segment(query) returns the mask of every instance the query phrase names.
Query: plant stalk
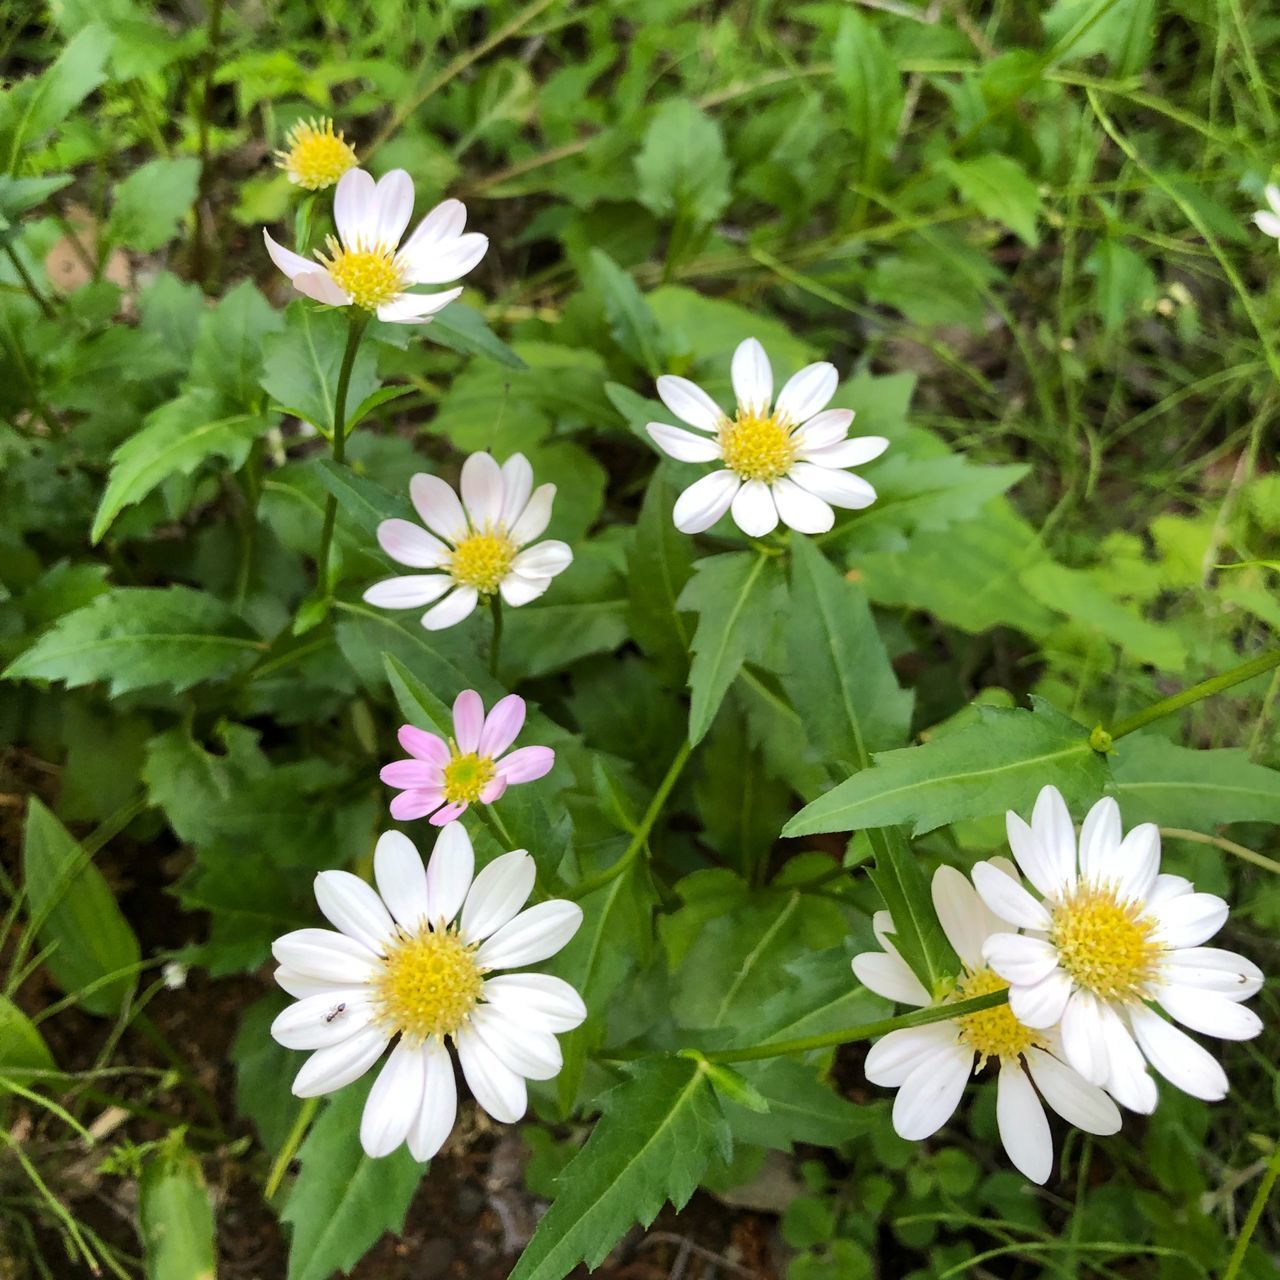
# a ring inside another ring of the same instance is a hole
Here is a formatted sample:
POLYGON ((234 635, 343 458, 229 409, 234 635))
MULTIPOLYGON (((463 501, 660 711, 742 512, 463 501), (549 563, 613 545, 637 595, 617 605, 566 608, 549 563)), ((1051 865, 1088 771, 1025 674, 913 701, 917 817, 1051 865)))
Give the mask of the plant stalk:
MULTIPOLYGON (((332 441, 332 458, 340 465, 345 462, 346 427, 346 402, 351 375, 362 335, 368 320, 366 313, 353 307, 349 322, 347 341, 340 367, 335 399, 332 441)), ((337 497, 330 492, 326 501, 321 537, 318 566, 322 596, 326 599, 331 598, 333 589, 331 562, 331 550, 337 515, 337 497)))

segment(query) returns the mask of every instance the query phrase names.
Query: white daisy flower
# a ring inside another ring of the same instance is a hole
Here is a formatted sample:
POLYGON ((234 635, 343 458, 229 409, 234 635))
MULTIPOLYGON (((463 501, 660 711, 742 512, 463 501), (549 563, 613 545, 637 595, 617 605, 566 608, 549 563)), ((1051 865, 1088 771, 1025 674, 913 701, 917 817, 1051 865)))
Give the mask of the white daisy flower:
POLYGON ((296 1001, 273 1021, 271 1035, 286 1048, 312 1051, 292 1084, 298 1097, 322 1096, 350 1084, 375 1065, 392 1039, 399 1038, 368 1095, 359 1136, 368 1156, 385 1156, 405 1142, 416 1160, 429 1160, 441 1147, 455 1123, 457 1104, 454 1070, 444 1040, 453 1040, 465 1079, 478 1104, 497 1121, 514 1124, 527 1110, 526 1079, 550 1080, 563 1064, 556 1034, 578 1027, 587 1014, 579 994, 560 978, 538 973, 494 973, 543 961, 560 950, 579 928, 583 911, 571 901, 549 900, 520 911, 535 883, 534 861, 523 849, 501 855, 475 875, 473 850, 465 829, 455 822, 442 829, 427 867, 408 837, 392 831, 379 839, 374 860, 375 889, 344 870, 317 874, 314 894, 323 913, 339 932, 307 927, 275 941, 276 980, 296 1001))
POLYGON ((1264 194, 1270 210, 1256 212, 1253 216, 1254 223, 1264 234, 1280 240, 1280 186, 1269 184, 1264 189, 1264 194))
POLYGON ((263 234, 271 259, 290 280, 297 291, 329 306, 355 306, 376 314, 379 320, 397 323, 424 323, 461 294, 461 286, 436 294, 407 293, 409 286, 442 284, 460 278, 477 265, 488 248, 487 236, 464 232, 466 207, 455 198, 442 202, 427 215, 404 244, 399 244, 413 212, 414 192, 409 173, 399 169, 388 172, 377 182, 363 169, 350 169, 338 180, 334 201, 334 221, 339 235, 327 237, 325 252, 317 250, 314 261, 281 247, 264 228, 263 234))
POLYGON ((1182 877, 1160 873, 1160 836, 1155 824, 1141 824, 1123 836, 1117 801, 1104 797, 1086 815, 1078 842, 1066 804, 1057 789, 1049 785, 1039 793, 1029 825, 1011 811, 1006 818, 1012 855, 1040 897, 983 863, 973 868, 974 883, 989 908, 1028 933, 1000 932, 985 941, 983 955, 994 971, 1010 982, 1010 1005, 1018 1019, 1031 1028, 1059 1026, 1067 1061, 1088 1081, 1103 1087, 1125 1107, 1149 1114, 1157 1103, 1156 1085, 1145 1068, 1148 1062, 1173 1085, 1198 1098, 1211 1102, 1227 1095, 1228 1081, 1217 1059, 1150 1007, 1156 1003, 1174 1020, 1203 1034, 1234 1040, 1251 1039, 1263 1029, 1259 1017, 1239 1003, 1259 991, 1263 974, 1248 959, 1204 945, 1228 919, 1228 903, 1213 895, 1198 892, 1182 877))
POLYGON ((461 497, 440 477, 417 473, 410 482, 410 497, 427 530, 402 518, 383 521, 377 529, 378 542, 389 557, 401 564, 434 572, 393 577, 371 586, 362 597, 368 603, 387 609, 412 609, 440 600, 420 619, 427 630, 445 629, 467 618, 482 599, 498 593, 509 606, 523 606, 544 593, 553 579, 573 562, 572 550, 563 541, 547 540, 526 546, 544 532, 550 520, 556 485, 547 483, 534 490, 532 466, 522 454, 513 454, 501 467, 489 453, 470 454, 461 471, 461 497))
MULTIPOLYGON (((1104 1135, 1118 1132, 1122 1118, 1112 1099, 1065 1063, 1055 1034, 1023 1025, 1007 1004, 920 1027, 894 1030, 877 1042, 868 1053, 864 1069, 871 1083, 897 1089, 892 1116, 895 1130, 907 1140, 923 1140, 937 1131, 954 1113, 968 1080, 990 1059, 998 1063, 997 1120, 1002 1143, 1012 1163, 1030 1180, 1044 1184, 1053 1168, 1053 1141, 1041 1098, 1061 1117, 1086 1132, 1104 1135)), ((982 955, 985 939, 1011 927, 986 907, 967 878, 954 868, 943 866, 933 875, 932 898, 941 924, 964 969, 948 1001, 967 999, 1005 989, 1009 985, 987 965, 982 955)), ((893 923, 888 911, 875 915, 872 925, 884 951, 863 953, 853 959, 853 971, 865 987, 893 1001, 925 1008, 936 1004, 892 944, 893 923)), ((992 860, 991 871, 1018 885, 1017 872, 1008 860, 992 860)))
POLYGON ((662 423, 649 423, 646 429, 660 448, 677 460, 696 463, 718 461, 723 466, 687 488, 674 505, 674 523, 683 532, 693 534, 707 530, 729 510, 737 526, 751 537, 765 536, 780 522, 801 533, 816 534, 833 528, 835 507, 864 509, 877 499, 871 484, 843 469, 869 462, 884 452, 890 442, 882 437, 847 438, 854 411, 825 408, 836 391, 839 377, 833 365, 824 362, 808 365, 789 379, 773 402, 773 369, 760 342, 749 338, 739 345, 732 359, 731 376, 738 407, 730 419, 703 389, 684 378, 666 375, 657 380, 657 391, 668 409, 697 432, 662 423))

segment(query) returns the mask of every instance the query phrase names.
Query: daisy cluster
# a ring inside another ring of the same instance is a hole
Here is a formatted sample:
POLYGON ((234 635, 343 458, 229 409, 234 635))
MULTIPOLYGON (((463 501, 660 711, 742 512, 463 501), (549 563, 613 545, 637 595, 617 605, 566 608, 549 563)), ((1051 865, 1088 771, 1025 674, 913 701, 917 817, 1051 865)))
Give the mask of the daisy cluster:
MULTIPOLYGON (((1028 822, 1008 814, 1010 852, 962 872, 945 865, 932 877, 932 905, 962 967, 946 990, 927 991, 896 949, 888 911, 872 921, 880 949, 856 956, 852 969, 862 985, 891 1000, 944 1015, 885 1035, 865 1058, 868 1080, 896 1090, 892 1121, 903 1138, 926 1139, 948 1122, 972 1076, 990 1062, 996 1069, 998 1131, 1011 1161, 1027 1178, 1044 1183, 1053 1171, 1053 1143, 1046 1108, 1089 1134, 1116 1133, 1123 1108, 1149 1114, 1159 1100, 1151 1070, 1198 1099, 1221 1100, 1229 1086, 1219 1062, 1182 1029, 1227 1040, 1253 1037, 1262 1024, 1243 1003, 1263 982, 1257 966, 1234 953, 1205 945, 1227 920, 1227 903, 1160 869, 1159 831, 1145 823, 1124 834, 1116 801, 1104 797, 1087 813, 1078 836, 1061 794, 1046 786, 1028 822), (972 999, 1003 994, 1005 999, 972 1009, 972 999)), ((526 702, 509 693, 486 711, 479 692, 464 689, 454 702, 449 734, 403 725, 397 737, 407 756, 381 769, 397 822, 426 818, 439 832, 427 863, 407 835, 389 831, 376 842, 371 884, 345 871, 324 871, 315 880, 315 900, 333 929, 301 928, 275 942, 276 981, 295 999, 271 1027, 280 1044, 308 1053, 292 1089, 305 1098, 341 1089, 384 1061, 365 1104, 359 1139, 371 1157, 405 1145, 417 1160, 430 1159, 448 1138, 458 1110, 451 1044, 472 1096, 496 1121, 514 1123, 527 1109, 526 1080, 549 1080, 562 1066, 558 1035, 579 1027, 588 1013, 577 991, 557 977, 526 969, 551 958, 571 940, 583 917, 575 903, 550 897, 525 906, 535 889, 535 863, 526 849, 507 850, 477 872, 471 839, 459 821, 471 806, 495 804, 511 786, 542 779, 556 764, 551 747, 515 744, 526 723, 526 702)), ((673 523, 687 535, 707 531, 727 516, 749 538, 766 538, 779 526, 811 536, 833 528, 836 508, 856 510, 875 502, 875 488, 851 470, 880 456, 890 443, 881 436, 850 437, 854 411, 831 407, 838 371, 825 361, 801 368, 775 392, 772 362, 751 337, 737 346, 730 364, 732 410, 683 377, 658 377, 657 395, 680 424, 651 421, 646 430, 659 449, 681 462, 713 465, 675 501, 673 523)), ((379 609, 422 610, 421 625, 432 632, 460 624, 482 606, 520 608, 541 596, 574 561, 570 546, 546 537, 556 492, 519 452, 501 462, 483 451, 464 460, 457 490, 435 474, 414 475, 408 493, 419 522, 390 518, 377 527, 378 544, 406 572, 369 585, 363 599, 379 609)), ((331 307, 353 307, 392 323, 426 323, 462 291, 415 292, 460 279, 485 256, 487 237, 465 231, 466 209, 455 199, 438 204, 405 240, 414 205, 413 183, 402 169, 373 180, 329 120, 296 125, 278 162, 293 183, 313 193, 334 185, 334 235, 312 259, 286 249, 264 232, 268 253, 299 293, 331 307)), ((1280 194, 1266 189, 1272 212, 1257 215, 1261 230, 1280 236, 1280 194)))

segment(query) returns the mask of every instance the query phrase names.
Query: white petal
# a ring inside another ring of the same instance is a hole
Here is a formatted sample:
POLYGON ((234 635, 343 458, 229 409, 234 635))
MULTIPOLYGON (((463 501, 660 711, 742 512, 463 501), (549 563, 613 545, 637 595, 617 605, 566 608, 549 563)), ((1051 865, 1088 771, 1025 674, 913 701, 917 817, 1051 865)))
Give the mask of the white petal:
POLYGON ((986 862, 978 862, 972 870, 973 883, 988 908, 999 918, 1019 927, 1047 932, 1051 925, 1051 917, 1045 907, 1014 879, 986 862))
POLYGON ((420 854, 411 840, 401 832, 389 831, 380 836, 375 849, 374 866, 375 879, 380 895, 397 922, 408 932, 418 932, 431 917, 427 877, 420 854))
POLYGON ((291 281, 301 273, 314 273, 321 269, 316 261, 302 256, 278 244, 264 228, 263 235, 268 254, 273 262, 291 281))
POLYGON ((987 917, 977 893, 967 877, 953 867, 943 865, 935 871, 931 884, 931 896, 933 905, 944 933, 964 965, 971 970, 977 970, 983 966, 983 944, 987 935, 986 923, 987 917))
POLYGON ((917 977, 898 955, 881 952, 866 952, 854 957, 852 963, 853 972, 861 984, 876 994, 893 1001, 920 1007, 930 1003, 930 998, 917 977))
POLYGON ((1006 832, 1012 853, 1019 869, 1039 892, 1046 897, 1055 897, 1060 883, 1058 870, 1051 861, 1031 827, 1015 813, 1009 810, 1006 814, 1006 832))
POLYGON ((1023 1025, 1038 1029, 1051 1028, 1060 1021, 1074 988, 1072 980, 1062 969, 1056 969, 1039 982, 1031 986, 1010 988, 1009 1003, 1014 1015, 1023 1025))
POLYGON ((350 985, 366 981, 378 966, 378 958, 369 948, 342 933, 315 928, 306 928, 284 935, 272 944, 272 954, 279 964, 304 975, 342 985, 350 985))
POLYGON ((463 939, 469 944, 485 939, 515 917, 532 892, 536 871, 535 862, 525 850, 515 850, 499 856, 482 869, 475 878, 462 909, 460 928, 463 939))
POLYGON ((845 409, 833 409, 822 412, 811 418, 792 435, 793 442, 799 450, 819 449, 842 442, 847 436, 855 416, 854 411, 845 409))
POLYGON ((892 1113, 893 1128, 906 1140, 921 1140, 930 1136, 945 1124, 957 1107, 973 1067, 975 1055, 971 1049, 958 1044, 925 1060, 903 1082, 895 1098, 892 1113))
POLYGON ((1148 913, 1156 920, 1156 937, 1165 945, 1173 948, 1198 946, 1216 934, 1226 922, 1229 910, 1226 901, 1214 895, 1195 892, 1180 895, 1152 908, 1148 902, 1148 913))
POLYGON ((409 174, 404 169, 395 169, 388 172, 377 182, 373 200, 373 242, 394 250, 398 246, 412 215, 414 200, 413 184, 409 174))
POLYGON ((377 307, 377 317, 384 322, 406 324, 422 322, 439 313, 460 296, 463 290, 459 287, 449 290, 427 294, 401 293, 390 301, 377 307))
POLYGON ((451 577, 443 573, 420 575, 403 575, 383 580, 370 586, 363 594, 364 601, 376 607, 399 610, 420 607, 435 601, 454 585, 451 577))
POLYGON ((1028 1179, 1038 1184, 1046 1182, 1053 1168, 1053 1148, 1051 1132, 1042 1104, 1020 1064, 1002 1061, 997 1086, 997 1121, 1002 1143, 1012 1163, 1028 1179))
POLYGON ((367 988, 332 989, 297 1000, 276 1017, 271 1026, 271 1036, 286 1048, 297 1050, 314 1050, 340 1043, 369 1025, 375 1015, 367 988))
POLYGON ((710 396, 693 382, 681 377, 665 375, 658 378, 656 383, 658 394, 667 408, 683 422, 707 432, 716 432, 725 416, 720 408, 710 396))
POLYGON ((820 448, 801 448, 797 454, 800 459, 828 469, 840 469, 862 465, 882 455, 889 446, 889 441, 882 437, 857 437, 820 448))
POLYGON ((804 367, 786 382, 778 396, 775 408, 777 413, 796 425, 805 423, 825 408, 834 394, 838 385, 838 374, 834 366, 826 362, 818 362, 804 367))
POLYGON ((1155 906, 1192 892, 1193 888, 1192 882, 1183 877, 1162 873, 1156 877, 1155 885, 1148 896, 1147 905, 1149 911, 1155 906))
POLYGON ((1012 985, 1026 987, 1033 986, 1048 977, 1058 966, 1058 953, 1056 947, 1044 940, 1033 937, 1006 933, 999 933, 989 936, 983 948, 983 955, 992 969, 1012 985))
POLYGON ((548 1080, 558 1074, 563 1064, 562 1054, 556 1039, 548 1032, 529 1028, 506 1020, 493 1007, 481 1005, 473 1012, 469 1027, 505 1066, 527 1079, 548 1080))
POLYGON ((451 1132, 457 1114, 457 1089, 452 1062, 447 1051, 439 1041, 429 1040, 421 1049, 424 1062, 423 1092, 407 1136, 408 1147, 415 1160, 426 1161, 435 1156, 451 1132))
POLYGON ((290 995, 300 1000, 313 995, 330 995, 345 988, 342 984, 331 980, 312 977, 287 967, 278 967, 273 974, 273 978, 280 987, 290 995))
POLYGON ((1268 236, 1280 239, 1280 215, 1267 211, 1258 211, 1253 216, 1253 220, 1257 227, 1268 236))
POLYGON ((511 539, 517 546, 521 546, 541 536, 550 521, 556 489, 555 484, 542 484, 534 491, 523 512, 509 531, 511 539))
POLYGON ((522 1117, 527 1107, 527 1095, 524 1079, 504 1065, 470 1028, 464 1027, 455 1038, 462 1070, 476 1101, 490 1116, 502 1123, 514 1123, 522 1117))
POLYGON ((294 288, 303 295, 330 306, 343 306, 351 304, 351 297, 333 279, 326 270, 317 266, 308 272, 300 272, 293 277, 292 283, 294 288))
POLYGON ((1118 1132, 1122 1123, 1122 1117, 1114 1101, 1100 1088, 1090 1084, 1069 1066, 1043 1050, 1032 1048, 1026 1054, 1027 1065, 1033 1079, 1048 1105, 1067 1122, 1088 1133, 1106 1135, 1118 1132))
POLYGON ((1031 822, 1032 835, 1041 853, 1040 865, 1046 884, 1037 886, 1047 897, 1058 897, 1077 880, 1077 850, 1075 833, 1070 814, 1062 796, 1056 787, 1048 786, 1041 789, 1034 806, 1031 822))
POLYGON ((694 463, 708 462, 721 458, 722 454, 720 444, 716 438, 696 434, 682 428, 655 422, 647 423, 646 430, 661 450, 679 461, 694 463))
POLYGON ((773 483, 771 490, 780 520, 788 527, 798 532, 813 535, 829 531, 834 526, 834 511, 828 503, 803 489, 788 478, 783 477, 773 483))
POLYGON ((426 879, 432 922, 451 923, 461 908, 471 887, 474 873, 474 854, 471 839, 460 822, 450 822, 441 828, 426 870, 426 879))
POLYGON ((295 1096, 302 1098, 319 1096, 344 1087, 363 1075, 381 1055, 390 1037, 390 1032, 383 1024, 375 1023, 338 1044, 317 1050, 306 1060, 293 1081, 292 1090, 295 1096))
POLYGON ((1167 986, 1158 993, 1158 1002, 1171 1017, 1194 1031, 1226 1040, 1249 1040, 1260 1034, 1262 1027, 1261 1019, 1251 1010, 1235 1002, 1209 992, 1188 988, 1167 986))
POLYGON ((469 616, 475 610, 479 597, 475 587, 458 587, 424 615, 421 621, 422 627, 431 631, 442 630, 457 624, 469 616))
POLYGON ((859 476, 847 472, 831 470, 809 462, 799 461, 793 464, 788 474, 789 478, 809 492, 829 503, 843 509, 860 510, 874 504, 877 495, 873 487, 859 476))
POLYGON ((1264 188, 1264 196, 1272 211, 1280 216, 1280 185, 1274 184, 1267 184, 1264 188))
POLYGON ((1129 1021, 1139 1048, 1155 1069, 1175 1087, 1192 1096, 1205 1101, 1218 1101, 1226 1096, 1229 1086, 1225 1071, 1210 1053, 1180 1030, 1143 1005, 1134 1005, 1128 1011, 1129 1021))
POLYGON ((340 178, 335 191, 333 210, 334 222, 340 239, 346 247, 351 247, 362 241, 373 243, 375 227, 375 200, 376 182, 368 172, 357 168, 349 170, 340 178))
POLYGON ((460 482, 462 502, 472 528, 477 530, 492 529, 499 524, 505 495, 501 469, 493 456, 485 452, 478 452, 470 455, 463 464, 460 482))
POLYGON ((566 543, 556 540, 545 540, 519 552, 512 563, 512 571, 528 578, 546 578, 553 577, 564 571, 573 560, 573 552, 566 543))
POLYGON ((330 870, 316 874, 314 885, 315 896, 321 911, 330 922, 343 933, 379 953, 395 933, 393 921, 377 892, 364 881, 346 871, 330 870))
POLYGON ((583 918, 582 909, 575 903, 566 900, 552 899, 535 905, 522 912, 493 933, 477 952, 476 959, 482 969, 515 968, 543 960, 561 950, 579 929, 583 918))
POLYGON ((512 607, 521 607, 538 598, 546 592, 552 581, 551 577, 528 578, 516 573, 511 573, 499 583, 499 589, 503 600, 512 607))
POLYGON ((895 1030, 882 1037, 867 1053, 864 1068, 868 1082, 885 1087, 897 1087, 904 1083, 916 1068, 940 1054, 945 1058, 959 1041, 955 1023, 943 1022, 920 1027, 895 1030))
POLYGON ((773 531, 778 523, 778 513, 768 486, 762 480, 748 480, 738 491, 732 501, 732 516, 738 527, 750 537, 762 537, 773 531))
POLYGON ((474 269, 484 257, 489 247, 489 237, 478 233, 468 233, 421 251, 402 250, 401 257, 406 263, 408 278, 412 283, 429 285, 440 284, 459 279, 474 269))
POLYGON ((1117 878, 1114 859, 1122 841, 1121 814, 1117 803, 1113 797, 1104 797, 1094 804, 1087 814, 1082 825, 1079 844, 1079 869, 1081 878, 1095 884, 1103 884, 1117 878))
MULTIPOLYGON (((1093 995, 1081 990, 1075 990, 1067 1002, 1061 1020, 1061 1039, 1066 1060, 1087 1082, 1101 1086, 1106 1084, 1109 1074, 1107 1047, 1099 1003, 1093 995)), ((1022 1017, 1015 1010, 1015 1016, 1022 1017)))
POLYGON ((441 477, 418 472, 410 480, 410 496, 413 504, 424 524, 435 533, 452 544, 459 542, 467 535, 468 529, 465 512, 458 495, 441 477))
POLYGON ((404 1142, 420 1106, 425 1075, 425 1063, 422 1046, 410 1044, 402 1038, 379 1073, 364 1106, 360 1128, 360 1142, 366 1154, 375 1159, 388 1155, 404 1142))
POLYGON ((448 562, 451 553, 447 545, 416 524, 402 519, 391 519, 379 523, 377 530, 378 542, 387 555, 401 564, 417 568, 439 568, 448 562))
POLYGON ((422 219, 410 237, 401 248, 400 255, 411 267, 417 256, 444 242, 455 239, 462 234, 466 224, 466 209, 462 202, 456 199, 447 199, 439 204, 422 219))
POLYGON ((748 338, 738 345, 734 353, 731 365, 731 380, 735 396, 739 407, 762 413, 767 412, 772 401, 773 377, 770 362, 761 344, 754 338, 748 338))
POLYGON ((533 473, 531 465, 523 454, 514 453, 501 466, 504 497, 499 523, 505 529, 509 531, 526 509, 533 489, 533 473))
POLYGON ((484 984, 484 999, 507 1018, 554 1033, 572 1031, 586 1019, 587 1011, 580 995, 568 982, 551 975, 535 973, 511 973, 498 975, 486 980, 484 984))
POLYGON ((1153 887, 1159 870, 1161 851, 1159 829, 1154 823, 1143 823, 1132 829, 1125 837, 1116 852, 1114 877, 1117 884, 1117 892, 1122 899, 1144 902, 1153 887))
POLYGON ((1105 1039, 1108 1071, 1104 1086, 1119 1104, 1141 1114, 1152 1114, 1158 1102, 1158 1092, 1154 1081, 1146 1070, 1146 1063, 1128 1027, 1111 1006, 1099 1003, 1099 1011, 1103 1035, 1105 1039))
POLYGON ((728 511, 741 482, 735 473, 728 470, 719 470, 698 480, 681 494, 674 505, 673 520, 679 531, 689 534, 697 534, 709 529, 728 511))
POLYGON ((1237 1001, 1249 998, 1261 988, 1264 978, 1262 971, 1245 957, 1223 949, 1206 947, 1189 947, 1170 952, 1164 960, 1164 975, 1171 984, 1198 988, 1216 993, 1237 1001))

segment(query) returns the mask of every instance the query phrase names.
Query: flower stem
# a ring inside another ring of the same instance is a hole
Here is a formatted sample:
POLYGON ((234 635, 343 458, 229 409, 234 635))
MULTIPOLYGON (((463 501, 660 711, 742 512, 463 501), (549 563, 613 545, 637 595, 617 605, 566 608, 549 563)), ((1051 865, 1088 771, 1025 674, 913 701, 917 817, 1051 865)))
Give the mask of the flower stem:
POLYGON ((1109 731, 1109 740, 1114 741, 1151 723, 1208 697, 1215 695, 1280 665, 1280 648, 1276 648, 1225 672, 1201 682, 1156 703, 1122 720, 1109 731))
POLYGON ((813 1036, 762 1044, 745 1048, 705 1052, 704 1056, 712 1063, 728 1063, 759 1060, 853 1043, 884 1035, 892 1031, 923 1026, 994 1008, 1007 1002, 1007 990, 1000 990, 965 1000, 942 1003, 891 1018, 813 1036))
POLYGON ((196 282, 205 284, 208 274, 208 253, 205 239, 203 214, 210 186, 209 147, 214 81, 217 64, 224 0, 210 0, 207 23, 207 43, 203 63, 203 81, 199 96, 198 117, 198 152, 200 167, 198 194, 194 212, 191 249, 191 273, 196 282))
MULTIPOLYGON (((339 372, 335 399, 332 441, 332 455, 335 462, 341 465, 345 460, 346 431, 345 427, 347 394, 354 362, 368 317, 364 311, 353 308, 350 316, 347 340, 339 372)), ((322 597, 327 599, 332 597, 331 547, 336 523, 337 497, 331 492, 326 499, 318 564, 322 597)))
POLYGON ((1271 1159, 1265 1171, 1236 1241, 1222 1280, 1236 1280, 1243 1265, 1250 1241, 1260 1221, 1268 1200, 1280 1175, 1280 1143, 1277 1143, 1271 1159))
POLYGON ((304 1100, 294 1124, 271 1168, 264 1190, 264 1199, 270 1201, 279 1189, 289 1166, 307 1133, 319 1107, 319 1098, 312 1097, 304 1100))
POLYGON ((45 317, 51 319, 56 317, 56 310, 50 301, 38 287, 12 244, 7 244, 5 248, 6 254, 28 293, 37 304, 45 317))
POLYGON ((499 595, 495 594, 490 597, 490 609, 493 627, 489 656, 489 674, 497 678, 503 630, 503 624, 502 603, 499 595))

